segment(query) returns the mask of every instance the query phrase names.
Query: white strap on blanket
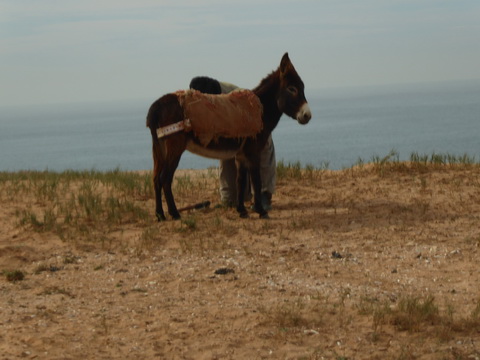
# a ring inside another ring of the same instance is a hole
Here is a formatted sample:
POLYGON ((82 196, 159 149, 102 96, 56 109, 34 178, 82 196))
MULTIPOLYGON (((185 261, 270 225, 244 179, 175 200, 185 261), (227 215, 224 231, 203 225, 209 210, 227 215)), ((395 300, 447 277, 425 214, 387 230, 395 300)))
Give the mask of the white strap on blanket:
POLYGON ((179 122, 162 127, 157 129, 157 134, 158 138, 161 138, 187 129, 187 130, 191 129, 191 124, 190 119, 186 119, 179 122))

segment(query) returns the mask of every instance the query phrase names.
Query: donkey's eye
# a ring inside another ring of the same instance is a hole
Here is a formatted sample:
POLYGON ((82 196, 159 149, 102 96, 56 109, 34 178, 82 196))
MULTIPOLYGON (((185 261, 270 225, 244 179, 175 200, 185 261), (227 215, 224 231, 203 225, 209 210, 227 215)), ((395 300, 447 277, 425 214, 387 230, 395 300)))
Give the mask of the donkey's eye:
POLYGON ((287 88, 288 92, 289 92, 293 95, 297 95, 298 91, 296 87, 292 86, 290 86, 287 88))

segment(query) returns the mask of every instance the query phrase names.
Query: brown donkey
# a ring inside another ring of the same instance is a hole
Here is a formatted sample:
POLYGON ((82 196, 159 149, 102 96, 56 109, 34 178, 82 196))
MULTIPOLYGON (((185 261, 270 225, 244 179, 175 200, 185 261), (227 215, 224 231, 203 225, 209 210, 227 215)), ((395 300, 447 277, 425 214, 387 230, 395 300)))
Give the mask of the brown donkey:
POLYGON ((172 191, 172 183, 174 175, 182 154, 186 150, 199 155, 211 158, 224 159, 235 157, 237 166, 237 210, 241 217, 249 217, 243 201, 247 171, 250 175, 254 191, 255 211, 259 213, 261 218, 268 218, 268 214, 263 208, 261 198, 261 181, 259 168, 261 151, 265 145, 270 134, 277 125, 282 114, 286 114, 303 125, 308 123, 312 116, 304 92, 304 84, 286 53, 282 58, 279 67, 260 82, 253 92, 260 101, 263 108, 261 130, 252 136, 240 137, 227 137, 220 135, 207 144, 192 131, 181 131, 159 136, 157 130, 173 124, 184 124, 185 112, 178 93, 166 94, 152 104, 147 115, 147 125, 150 129, 153 143, 154 179, 154 186, 156 197, 156 215, 159 221, 166 220, 162 205, 162 188, 164 193, 170 215, 175 219, 179 219, 180 215, 175 203, 172 191))

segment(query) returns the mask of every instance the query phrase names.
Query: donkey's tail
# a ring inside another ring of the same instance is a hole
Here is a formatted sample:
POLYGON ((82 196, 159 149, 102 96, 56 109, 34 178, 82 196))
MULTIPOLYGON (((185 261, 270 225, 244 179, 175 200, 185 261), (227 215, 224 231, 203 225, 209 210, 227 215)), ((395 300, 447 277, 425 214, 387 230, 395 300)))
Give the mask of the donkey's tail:
POLYGON ((161 116, 161 106, 160 108, 159 100, 156 100, 150 107, 147 114, 146 123, 146 127, 150 128, 152 130, 158 128, 158 120, 160 114, 161 116))

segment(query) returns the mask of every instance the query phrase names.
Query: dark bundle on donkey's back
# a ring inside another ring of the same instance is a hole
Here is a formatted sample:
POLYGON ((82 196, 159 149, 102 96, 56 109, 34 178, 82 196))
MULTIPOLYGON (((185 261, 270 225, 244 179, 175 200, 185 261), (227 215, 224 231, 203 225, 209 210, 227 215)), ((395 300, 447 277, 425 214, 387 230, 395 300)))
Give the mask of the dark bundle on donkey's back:
MULTIPOLYGON (((280 66, 264 79, 260 83, 252 92, 259 99, 263 110, 261 117, 261 130, 256 129, 253 133, 246 136, 237 137, 232 135, 220 134, 214 135, 214 140, 206 144, 204 138, 200 139, 195 132, 191 131, 191 125, 185 116, 188 111, 179 93, 166 94, 151 105, 147 117, 147 125, 150 129, 153 143, 154 177, 154 185, 156 197, 156 215, 159 220, 166 220, 162 205, 162 188, 165 195, 169 214, 175 219, 181 218, 172 195, 172 183, 174 174, 185 149, 202 156, 219 159, 226 159, 235 157, 237 166, 237 210, 241 217, 247 217, 248 213, 243 202, 247 172, 249 172, 254 191, 255 209, 262 218, 268 218, 268 214, 263 208, 261 200, 260 154, 270 134, 277 125, 283 113, 295 119, 301 124, 307 124, 311 118, 311 113, 304 94, 304 84, 286 53, 281 60, 280 66), (178 128, 184 130, 172 133, 167 131, 171 128, 178 128)), ((215 107, 209 99, 204 101, 206 107, 215 107)), ((229 101, 228 95, 207 95, 211 97, 222 97, 229 101)), ((187 115, 193 118, 196 114, 191 112, 187 115)), ((251 98, 251 94, 244 93, 246 97, 251 98)), ((236 97, 243 97, 237 93, 236 97)))

